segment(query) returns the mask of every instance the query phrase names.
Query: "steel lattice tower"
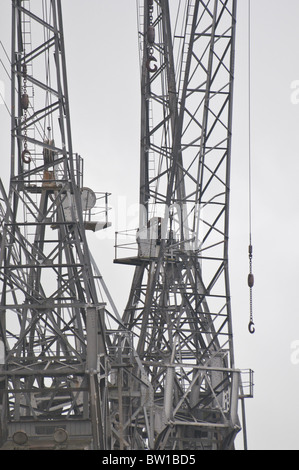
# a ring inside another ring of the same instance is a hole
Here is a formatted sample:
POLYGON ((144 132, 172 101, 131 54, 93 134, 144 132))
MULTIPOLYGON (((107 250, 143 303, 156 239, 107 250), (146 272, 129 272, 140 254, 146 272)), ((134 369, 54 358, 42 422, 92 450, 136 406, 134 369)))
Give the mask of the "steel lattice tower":
POLYGON ((122 421, 120 441, 124 447, 167 449, 233 449, 235 437, 240 429, 237 406, 240 395, 241 373, 235 367, 233 343, 228 260, 229 210, 236 7, 236 0, 139 0, 138 5, 139 31, 141 59, 141 152, 140 175, 140 224, 137 234, 138 253, 133 257, 122 257, 119 249, 115 262, 136 265, 130 296, 123 318, 124 325, 132 332, 134 347, 144 369, 149 396, 143 407, 134 406, 138 385, 131 387, 132 398, 122 398, 122 421))
POLYGON ((61 0, 12 0, 12 65, 11 176, 8 196, 1 183, 1 232, 0 277, 2 285, 0 315, 0 377, 1 445, 5 448, 86 448, 97 449, 109 448, 110 431, 106 382, 107 378, 107 318, 118 319, 118 315, 101 276, 90 254, 85 231, 106 228, 107 195, 94 192, 83 186, 83 159, 73 152, 70 119, 61 5, 61 0), (93 220, 93 214, 102 211, 103 218, 93 220))
POLYGON ((238 400, 245 397, 240 371, 235 368, 228 269, 229 202, 236 0, 138 0, 141 78, 140 221, 135 237, 136 255, 127 257, 117 256, 115 262, 136 266, 127 306, 121 319, 89 249, 85 232, 107 228, 107 194, 95 193, 83 185, 83 159, 73 152, 61 7, 61 0, 12 0, 11 177, 8 195, 0 181, 0 280, 2 285, 0 311, 0 443, 1 449, 150 449, 167 450, 232 449, 239 429, 238 400), (103 218, 93 218, 102 211, 103 218))

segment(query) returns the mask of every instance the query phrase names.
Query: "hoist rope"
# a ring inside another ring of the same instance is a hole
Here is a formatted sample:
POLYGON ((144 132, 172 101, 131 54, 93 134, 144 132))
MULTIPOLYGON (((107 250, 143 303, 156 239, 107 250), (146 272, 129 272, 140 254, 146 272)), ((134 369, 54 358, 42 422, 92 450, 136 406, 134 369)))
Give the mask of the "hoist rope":
POLYGON ((252 235, 252 143, 251 114, 251 71, 251 5, 250 0, 248 0, 248 122, 249 120, 248 127, 248 142, 249 150, 248 148, 249 158, 248 160, 249 164, 249 237, 251 243, 252 235))
POLYGON ((251 0, 248 0, 248 122, 248 142, 249 140, 248 149, 248 155, 249 191, 249 248, 248 252, 249 256, 249 267, 248 284, 250 291, 250 318, 248 328, 250 333, 253 334, 255 331, 253 316, 253 288, 254 284, 253 267, 253 251, 252 228, 252 136, 251 121, 252 117, 251 102, 251 91, 252 87, 251 78, 251 12, 251 0))

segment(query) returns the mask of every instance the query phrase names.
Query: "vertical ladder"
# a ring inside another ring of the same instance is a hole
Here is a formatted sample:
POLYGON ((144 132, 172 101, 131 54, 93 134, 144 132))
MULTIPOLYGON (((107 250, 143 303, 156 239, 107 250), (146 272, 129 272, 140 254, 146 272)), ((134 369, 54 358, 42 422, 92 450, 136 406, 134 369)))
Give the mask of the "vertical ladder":
POLYGON ((185 77, 186 66, 190 39, 192 28, 194 14, 195 4, 196 0, 189 0, 186 15, 186 21, 183 41, 182 52, 182 56, 180 69, 178 72, 179 76, 178 91, 178 95, 180 98, 183 89, 183 85, 185 77))
POLYGON ((139 49, 140 70, 142 70, 142 66, 144 47, 144 27, 145 21, 144 17, 145 13, 144 2, 146 0, 136 0, 137 6, 137 17, 138 29, 139 49))
MULTIPOLYGON (((21 23, 23 35, 23 46, 25 55, 32 52, 32 37, 31 20, 28 15, 22 14, 22 18, 21 23)), ((29 97, 29 102, 28 115, 33 114, 34 110, 34 88, 32 83, 27 83, 27 93, 29 97)), ((32 77, 33 73, 33 67, 31 62, 27 62, 27 75, 32 77)), ((33 139, 35 135, 35 126, 30 126, 32 127, 27 128, 27 132, 33 139)), ((28 11, 30 11, 30 0, 23 0, 23 7, 28 11)), ((32 147, 28 149, 33 155, 35 148, 32 147)))
MULTIPOLYGON (((31 19, 28 14, 22 13, 21 18, 21 24, 23 40, 23 48, 25 56, 32 52, 32 28, 31 19)), ((34 112, 34 87, 31 82, 27 81, 27 92, 29 99, 29 106, 27 112, 29 118, 34 112)), ((37 159, 35 144, 28 142, 28 149, 31 155, 35 157, 31 161, 29 165, 36 165, 36 157, 37 159)), ((32 221, 32 215, 29 211, 27 205, 24 205, 24 222, 28 223, 28 222, 32 221)), ((27 128, 27 136, 35 140, 35 125, 29 125, 27 128)), ((32 62, 26 62, 27 74, 31 78, 33 75, 33 67, 32 62)), ((30 11, 30 0, 23 0, 23 6, 25 10, 30 11)), ((37 195, 32 194, 32 196, 35 203, 37 204, 37 195)), ((28 232, 30 225, 28 225, 28 229, 26 226, 26 235, 28 236, 33 235, 28 232)), ((32 179, 29 183, 32 184, 32 179)), ((38 178, 38 175, 35 176, 38 178)))

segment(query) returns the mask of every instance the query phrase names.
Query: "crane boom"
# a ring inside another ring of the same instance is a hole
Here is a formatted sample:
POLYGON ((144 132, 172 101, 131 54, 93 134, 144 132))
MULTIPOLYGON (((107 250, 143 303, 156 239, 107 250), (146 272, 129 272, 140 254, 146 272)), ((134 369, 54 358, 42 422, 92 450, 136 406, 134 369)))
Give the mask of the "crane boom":
POLYGON ((122 419, 129 425, 123 439, 129 440, 129 429, 137 444, 137 434, 145 449, 148 444, 160 450, 171 449, 231 449, 240 426, 237 410, 239 394, 240 372, 235 368, 228 265, 229 204, 236 9, 236 0, 206 2, 199 0, 187 0, 183 2, 163 0, 139 0, 138 5, 141 60, 141 100, 140 223, 137 233, 138 252, 136 256, 115 261, 136 265, 130 296, 122 321, 134 334, 136 350, 145 370, 147 379, 151 386, 151 401, 148 405, 147 419, 139 418, 140 434, 128 414, 122 419))

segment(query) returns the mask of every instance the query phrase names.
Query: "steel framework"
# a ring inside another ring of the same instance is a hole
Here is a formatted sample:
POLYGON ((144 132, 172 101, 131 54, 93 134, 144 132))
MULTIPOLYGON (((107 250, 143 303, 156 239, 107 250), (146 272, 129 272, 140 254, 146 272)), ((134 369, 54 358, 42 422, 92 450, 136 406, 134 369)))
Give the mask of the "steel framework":
POLYGON ((88 248, 86 230, 97 230, 107 227, 107 195, 94 192, 83 186, 83 159, 73 152, 70 119, 61 6, 61 0, 12 0, 12 15, 11 172, 10 186, 8 196, 1 183, 1 232, 0 277, 2 285, 0 313, 0 345, 1 353, 0 378, 1 444, 5 450, 21 446, 28 448, 107 448, 110 434, 108 422, 106 382, 107 376, 107 340, 108 318, 119 320, 119 316, 88 248))
POLYGON ((11 177, 8 195, 0 181, 0 278, 2 285, 0 312, 0 445, 2 449, 146 449, 171 450, 232 449, 239 429, 238 401, 248 395, 241 382, 241 372, 235 368, 228 269, 229 201, 236 0, 138 0, 141 76, 140 223, 135 235, 136 253, 132 256, 117 256, 114 262, 136 266, 128 302, 121 318, 88 248, 86 232, 107 228, 107 194, 95 193, 83 185, 83 159, 73 153, 62 20, 61 0, 12 0, 12 64, 11 177))
POLYGON ((236 10, 236 0, 139 0, 138 5, 139 31, 141 59, 141 97, 140 225, 137 232, 137 256, 121 257, 119 249, 116 262, 136 265, 130 296, 123 318, 124 325, 132 332, 134 345, 150 386, 151 397, 147 414, 142 409, 132 414, 133 399, 123 398, 122 436, 123 444, 135 448, 217 450, 234 448, 234 439, 240 429, 237 407, 240 395, 241 373, 235 368, 233 342, 228 263, 229 209, 232 119, 236 10))

